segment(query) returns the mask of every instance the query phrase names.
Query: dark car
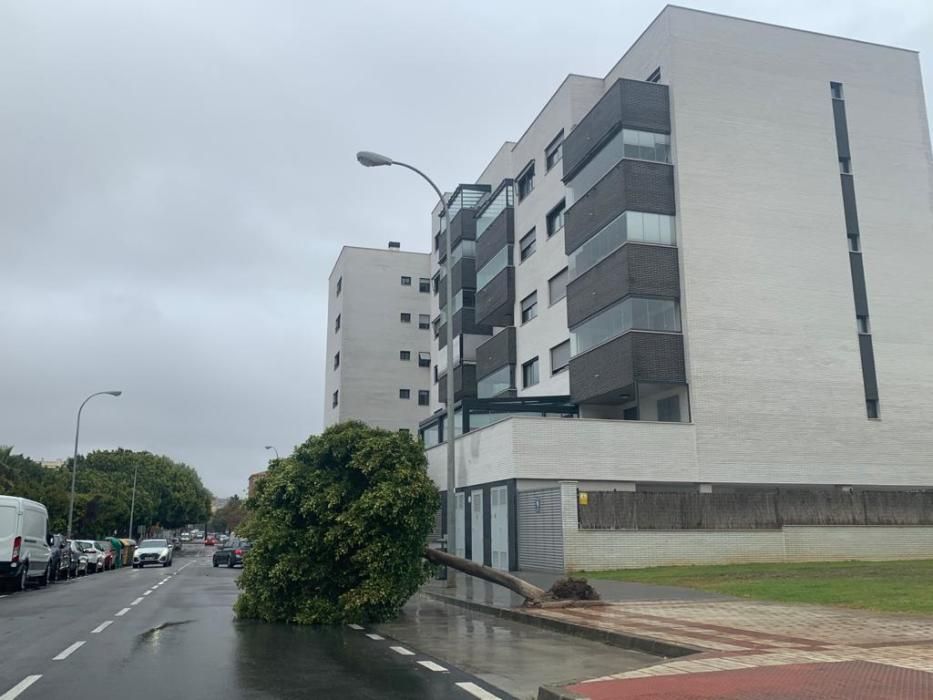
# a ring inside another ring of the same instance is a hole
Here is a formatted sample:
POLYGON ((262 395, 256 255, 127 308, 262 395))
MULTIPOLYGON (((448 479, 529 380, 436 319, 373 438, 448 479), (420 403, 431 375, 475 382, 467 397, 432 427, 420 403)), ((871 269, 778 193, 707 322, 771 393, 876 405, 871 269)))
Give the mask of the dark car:
POLYGON ((52 581, 66 580, 69 576, 71 565, 71 550, 64 536, 59 534, 52 535, 52 542, 50 546, 51 551, 49 563, 49 576, 52 581))
POLYGON ((215 551, 212 557, 213 566, 218 567, 222 565, 232 568, 238 565, 242 566, 244 557, 251 547, 251 545, 248 540, 243 539, 229 542, 215 551))
POLYGON ((69 540, 67 546, 69 550, 70 557, 69 570, 69 577, 73 578, 88 574, 88 556, 85 551, 85 547, 75 540, 69 540))

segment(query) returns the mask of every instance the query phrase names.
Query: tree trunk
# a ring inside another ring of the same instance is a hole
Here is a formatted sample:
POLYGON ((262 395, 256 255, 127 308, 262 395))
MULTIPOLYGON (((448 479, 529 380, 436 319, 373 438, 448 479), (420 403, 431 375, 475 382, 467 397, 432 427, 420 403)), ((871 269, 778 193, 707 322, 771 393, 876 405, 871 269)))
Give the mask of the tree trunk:
POLYGON ((526 605, 539 605, 546 597, 546 591, 510 574, 448 553, 437 549, 425 548, 424 557, 433 563, 445 565, 481 579, 504 586, 524 598, 526 605))

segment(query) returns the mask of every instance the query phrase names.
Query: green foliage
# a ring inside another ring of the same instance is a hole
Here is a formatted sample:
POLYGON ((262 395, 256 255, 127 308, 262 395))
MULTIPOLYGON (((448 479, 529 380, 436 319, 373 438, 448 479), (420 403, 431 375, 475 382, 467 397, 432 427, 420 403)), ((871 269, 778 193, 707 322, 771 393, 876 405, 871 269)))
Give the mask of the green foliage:
POLYGON ((333 624, 343 622, 375 622, 393 618, 427 577, 422 552, 438 506, 438 492, 426 472, 426 459, 421 445, 408 436, 369 427, 359 422, 344 422, 327 429, 321 436, 312 436, 287 459, 274 461, 266 477, 258 483, 256 495, 247 502, 251 513, 243 532, 254 543, 238 585, 243 590, 236 604, 237 616, 275 622, 293 622, 303 624, 333 624))
MULTIPOLYGON (((165 457, 145 452, 118 449, 110 451, 96 451, 78 459, 74 520, 73 529, 77 536, 95 538, 115 532, 124 537, 128 528, 134 469, 139 467, 134 518, 134 523, 145 526, 180 527, 190 523, 206 522, 210 514, 210 494, 193 468, 165 457)), ((0 492, 32 499, 42 503, 48 508, 52 531, 61 532, 66 530, 70 489, 71 459, 63 468, 47 469, 27 457, 12 454, 12 448, 0 447, 0 492)))
POLYGON ((215 532, 232 532, 237 531, 247 514, 246 503, 234 494, 223 507, 217 509, 209 522, 209 530, 215 532))

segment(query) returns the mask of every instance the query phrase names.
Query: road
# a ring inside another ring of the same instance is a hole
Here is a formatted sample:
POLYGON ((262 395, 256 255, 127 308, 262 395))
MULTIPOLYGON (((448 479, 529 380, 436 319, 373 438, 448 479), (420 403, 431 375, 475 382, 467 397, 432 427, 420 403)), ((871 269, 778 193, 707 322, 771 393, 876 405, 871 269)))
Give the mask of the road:
POLYGON ((235 621, 232 611, 239 571, 211 567, 209 547, 177 558, 173 567, 136 570, 125 568, 39 589, 0 597, 0 700, 39 698, 121 700, 204 698, 242 699, 349 698, 390 700, 416 698, 512 698, 507 693, 415 647, 369 629, 300 627, 235 621))

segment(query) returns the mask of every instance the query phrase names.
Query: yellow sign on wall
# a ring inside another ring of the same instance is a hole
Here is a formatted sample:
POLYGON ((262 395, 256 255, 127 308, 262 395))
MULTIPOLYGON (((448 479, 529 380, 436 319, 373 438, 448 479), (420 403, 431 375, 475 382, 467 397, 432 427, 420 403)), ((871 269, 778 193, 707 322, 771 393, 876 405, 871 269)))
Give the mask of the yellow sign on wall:
POLYGON ((588 492, 578 492, 578 501, 579 505, 588 505, 588 492))

